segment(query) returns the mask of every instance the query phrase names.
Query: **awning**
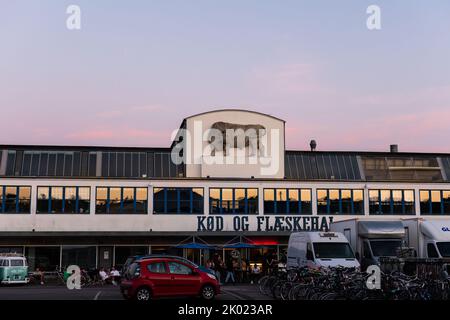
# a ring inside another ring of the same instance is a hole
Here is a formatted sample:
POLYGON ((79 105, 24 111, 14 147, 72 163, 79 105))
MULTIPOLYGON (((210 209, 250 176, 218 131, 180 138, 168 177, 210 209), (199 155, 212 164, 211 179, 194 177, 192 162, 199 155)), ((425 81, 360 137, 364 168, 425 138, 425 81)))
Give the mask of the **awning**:
POLYGON ((190 243, 182 244, 175 246, 175 248, 190 249, 216 249, 214 248, 216 247, 205 244, 193 242, 190 243))
POLYGON ((256 248, 258 247, 252 244, 240 242, 236 242, 236 243, 227 244, 223 246, 223 248, 228 249, 235 249, 252 248, 256 248))

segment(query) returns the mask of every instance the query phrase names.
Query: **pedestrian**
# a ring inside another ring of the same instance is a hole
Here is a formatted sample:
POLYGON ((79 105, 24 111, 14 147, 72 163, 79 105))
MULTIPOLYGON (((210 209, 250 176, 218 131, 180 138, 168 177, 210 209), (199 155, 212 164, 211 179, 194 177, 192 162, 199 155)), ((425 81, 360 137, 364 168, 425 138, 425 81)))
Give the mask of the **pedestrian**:
POLYGON ((227 275, 226 273, 225 283, 228 283, 228 280, 231 280, 232 283, 235 284, 235 279, 234 270, 233 261, 229 258, 226 263, 226 269, 227 275))

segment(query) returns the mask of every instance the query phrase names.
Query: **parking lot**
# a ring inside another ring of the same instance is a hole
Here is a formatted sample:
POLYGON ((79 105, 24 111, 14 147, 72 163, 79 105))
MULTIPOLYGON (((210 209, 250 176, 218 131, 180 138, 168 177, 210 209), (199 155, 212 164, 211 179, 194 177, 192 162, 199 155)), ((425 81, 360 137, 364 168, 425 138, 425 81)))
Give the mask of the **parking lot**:
MULTIPOLYGON (((0 300, 124 300, 118 287, 111 285, 96 287, 83 288, 80 290, 70 290, 63 286, 56 286, 46 285, 42 286, 34 285, 29 285, 25 286, 0 286, 0 300)), ((217 296, 217 300, 267 300, 268 298, 259 294, 258 288, 253 285, 239 285, 233 286, 221 286, 222 295, 217 296)))

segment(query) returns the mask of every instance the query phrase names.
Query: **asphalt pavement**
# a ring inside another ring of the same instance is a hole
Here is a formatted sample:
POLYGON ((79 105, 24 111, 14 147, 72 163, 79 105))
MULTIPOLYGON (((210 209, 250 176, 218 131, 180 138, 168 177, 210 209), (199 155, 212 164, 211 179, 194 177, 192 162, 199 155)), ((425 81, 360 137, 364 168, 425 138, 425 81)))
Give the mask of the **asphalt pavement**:
MULTIPOLYGON (((0 286, 0 300, 123 300, 118 286, 109 285, 95 287, 83 288, 79 290, 70 290, 61 285, 24 285, 20 286, 0 286)), ((222 293, 215 299, 220 300, 267 300, 267 297, 260 295, 257 286, 253 285, 225 285, 221 287, 222 293)))

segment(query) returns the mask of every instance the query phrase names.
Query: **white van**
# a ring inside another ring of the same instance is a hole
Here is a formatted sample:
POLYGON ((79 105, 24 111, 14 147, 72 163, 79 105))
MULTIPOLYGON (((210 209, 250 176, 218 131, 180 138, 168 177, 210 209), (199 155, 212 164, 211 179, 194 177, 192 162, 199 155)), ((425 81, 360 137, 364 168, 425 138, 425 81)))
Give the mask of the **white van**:
POLYGON ((360 266, 348 241, 342 233, 334 232, 297 232, 290 235, 288 248, 287 261, 287 269, 292 269, 302 267, 310 267, 314 268, 321 267, 342 267, 351 268, 360 266))

